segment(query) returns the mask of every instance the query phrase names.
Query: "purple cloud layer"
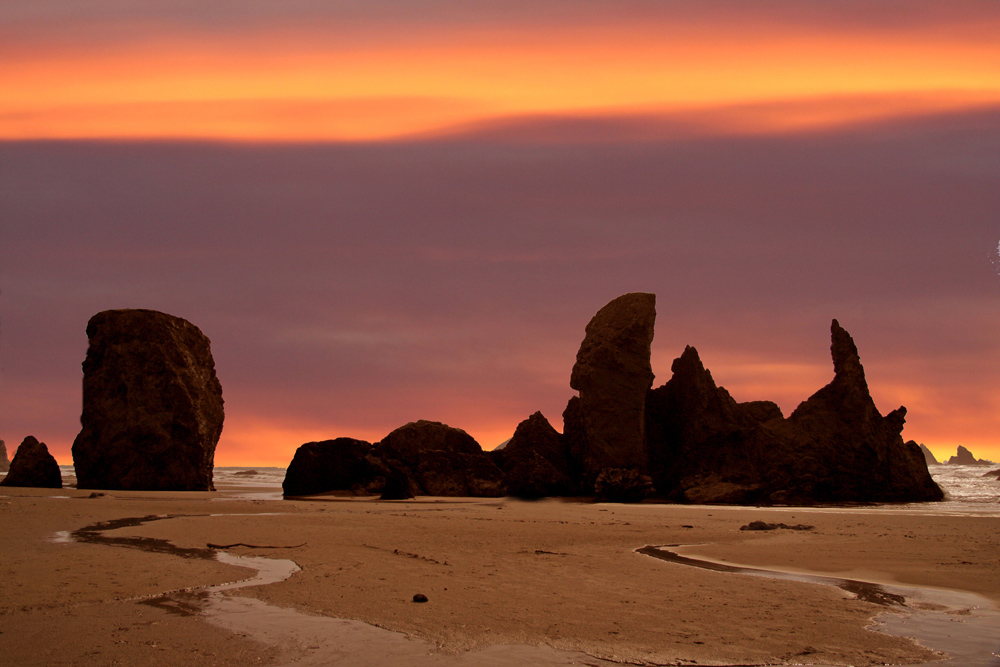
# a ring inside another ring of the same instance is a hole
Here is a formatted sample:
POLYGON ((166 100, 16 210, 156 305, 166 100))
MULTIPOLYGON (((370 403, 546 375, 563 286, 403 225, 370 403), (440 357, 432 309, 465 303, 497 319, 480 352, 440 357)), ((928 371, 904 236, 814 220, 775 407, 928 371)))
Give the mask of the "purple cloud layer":
MULTIPOLYGON (((967 425, 954 438, 978 438, 997 427, 998 313, 1000 210, 1000 110, 795 135, 616 141, 613 128, 592 143, 590 130, 567 121, 556 144, 539 141, 537 127, 435 140, 362 145, 254 145, 190 143, 11 142, 0 144, 0 432, 10 447, 30 432, 50 444, 64 464, 78 425, 86 321, 99 310, 126 307, 154 308, 190 319, 210 336, 227 402, 227 428, 249 418, 330 428, 329 437, 389 429, 416 418, 443 419, 477 434, 502 430, 540 408, 560 428, 570 369, 588 318, 609 299, 628 291, 652 291, 659 296, 653 367, 661 384, 685 344, 695 344, 718 380, 742 400, 773 398, 787 411, 807 395, 796 377, 753 377, 754 366, 810 366, 816 389, 829 378, 828 325, 834 316, 854 334, 883 413, 912 396, 910 423, 937 434, 954 422, 967 425), (768 395, 752 394, 762 384, 774 387, 768 395)), ((618 119, 624 137, 630 119, 618 119)))

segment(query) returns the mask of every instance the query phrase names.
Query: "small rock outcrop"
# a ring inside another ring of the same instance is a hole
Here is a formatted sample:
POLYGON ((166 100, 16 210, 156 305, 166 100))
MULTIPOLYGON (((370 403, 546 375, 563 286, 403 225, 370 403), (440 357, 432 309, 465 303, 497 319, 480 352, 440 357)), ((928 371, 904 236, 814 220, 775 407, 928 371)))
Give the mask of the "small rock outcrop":
POLYGON ((574 485, 568 473, 569 465, 566 447, 562 437, 551 425, 541 412, 536 412, 518 425, 512 438, 501 448, 497 448, 490 453, 492 458, 503 471, 503 480, 507 495, 527 499, 535 499, 548 496, 569 496, 575 493, 574 485))
POLYGON ((345 491, 357 495, 381 494, 381 499, 392 500, 408 499, 418 495, 495 497, 503 495, 503 473, 474 439, 464 431, 441 423, 421 420, 401 426, 375 445, 363 441, 346 438, 304 444, 298 448, 286 472, 283 487, 284 496, 300 496, 336 491, 345 491))
POLYGON ((593 490, 597 478, 604 469, 634 470, 641 475, 646 473, 648 462, 645 444, 645 411, 646 397, 654 378, 650 362, 655 316, 655 295, 646 293, 630 293, 616 298, 600 309, 588 324, 571 376, 570 386, 580 393, 575 406, 566 408, 574 419, 563 426, 571 456, 580 468, 581 492, 588 494, 593 490))
MULTIPOLYGON (((926 465, 935 465, 939 464, 939 462, 931 451, 922 443, 918 445, 918 446, 925 459, 926 465)), ((913 441, 909 441, 908 444, 911 442, 917 444, 913 441)))
POLYGON ((0 440, 0 472, 6 472, 9 468, 10 461, 9 460, 4 440, 0 440))
POLYGON ((84 364, 82 429, 71 448, 80 489, 169 490, 213 490, 214 451, 222 430, 224 415, 221 385, 217 379, 209 340, 196 326, 183 319, 155 311, 126 309, 101 312, 92 317, 87 326, 89 346, 84 364))
POLYGON ((16 487, 62 488, 62 480, 60 470, 56 461, 48 451, 47 446, 31 436, 27 436, 18 448, 11 463, 6 477, 0 481, 1 486, 16 487))
POLYGON ((956 455, 949 458, 947 462, 948 465, 994 465, 994 462, 983 459, 977 459, 968 449, 963 446, 958 446, 957 449, 956 455))
POLYGON ((334 491, 347 491, 360 495, 382 492, 390 472, 388 467, 372 453, 372 443, 348 438, 338 438, 334 440, 306 443, 298 447, 288 467, 282 484, 283 494, 287 496, 302 496, 334 491))
POLYGON ((420 420, 405 425, 393 431, 373 447, 373 453, 390 468, 397 468, 410 474, 419 495, 448 496, 498 497, 503 495, 503 473, 476 441, 464 431, 438 422, 420 420))

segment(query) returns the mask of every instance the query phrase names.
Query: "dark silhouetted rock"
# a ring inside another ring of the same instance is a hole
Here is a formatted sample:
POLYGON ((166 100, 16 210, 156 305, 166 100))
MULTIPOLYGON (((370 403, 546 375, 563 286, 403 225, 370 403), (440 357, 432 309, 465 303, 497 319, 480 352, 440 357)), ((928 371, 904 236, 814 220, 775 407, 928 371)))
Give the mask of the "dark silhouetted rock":
POLYGON ((57 462, 50 454, 45 444, 40 442, 31 436, 27 436, 18 448, 11 463, 6 477, 0 481, 1 486, 16 487, 62 488, 61 474, 57 462))
POLYGON ((503 473, 474 439, 464 431, 438 422, 421 420, 409 423, 393 431, 373 447, 373 453, 390 467, 404 470, 410 474, 418 487, 418 493, 423 495, 454 496, 498 497, 503 495, 503 473))
POLYGON ((348 438, 340 438, 333 440, 306 443, 298 447, 287 469, 282 485, 284 496, 302 496, 334 491, 348 491, 358 495, 378 493, 382 492, 390 472, 388 466, 372 453, 372 443, 348 438))
POLYGON ((745 446, 750 434, 763 422, 783 419, 777 404, 764 401, 737 403, 723 387, 717 387, 711 374, 704 366, 695 347, 687 346, 682 355, 672 363, 672 378, 664 385, 649 392, 647 399, 647 433, 651 475, 658 491, 676 500, 698 503, 754 503, 763 487, 757 479, 759 466, 757 459, 767 453, 748 451, 745 446))
POLYGON ((831 348, 835 373, 833 381, 800 405, 784 424, 777 425, 774 431, 800 446, 809 456, 799 457, 798 480, 791 480, 789 488, 820 501, 934 501, 943 499, 943 493, 929 475, 923 454, 914 442, 904 443, 900 435, 905 421, 906 408, 901 407, 882 417, 872 400, 856 346, 851 336, 834 319, 831 326, 832 341, 831 348))
POLYGON ((406 500, 415 497, 414 488, 417 487, 416 483, 405 470, 398 468, 392 468, 388 475, 380 497, 381 500, 406 500))
POLYGON ((948 465, 994 465, 993 461, 976 459, 974 455, 968 449, 963 446, 958 446, 956 455, 949 458, 947 462, 948 465))
POLYGON ((208 338, 194 325, 181 318, 150 310, 114 310, 97 313, 87 325, 89 347, 84 364, 82 429, 72 447, 79 488, 142 490, 213 490, 214 451, 223 427, 224 412, 221 386, 217 378, 208 338))
POLYGON ((7 452, 5 444, 3 440, 0 440, 0 472, 6 472, 9 468, 9 461, 7 452))
POLYGON ((905 407, 881 417, 871 398, 855 344, 848 333, 834 320, 831 327, 835 379, 803 403, 786 420, 773 408, 736 403, 724 389, 717 387, 691 347, 674 364, 674 377, 665 385, 651 392, 646 409, 652 475, 659 492, 674 499, 702 503, 759 503, 804 504, 820 502, 881 502, 939 500, 944 496, 929 474, 923 455, 915 442, 904 443, 900 436, 905 416, 905 407))
MULTIPOLYGON (((939 464, 939 463, 932 452, 922 443, 918 445, 918 446, 925 459, 926 465, 939 464)), ((907 443, 912 442, 916 445, 915 441, 910 441, 907 443)))
POLYGON ((594 489, 596 500, 602 502, 635 503, 639 502, 651 496, 655 491, 651 478, 635 469, 626 469, 604 468, 595 480, 594 489))
POLYGON ((655 294, 631 293, 616 298, 598 311, 588 324, 571 376, 570 385, 579 392, 578 421, 567 443, 572 448, 571 455, 579 464, 582 477, 582 491, 589 492, 603 469, 630 469, 644 475, 648 464, 644 436, 646 395, 654 380, 649 359, 655 319, 655 294))
POLYGON ((995 469, 997 470, 992 470, 987 472, 982 475, 984 477, 988 477, 1000 480, 1000 469, 995 469))
POLYGON ((426 595, 418 593, 413 596, 412 600, 416 603, 425 603, 429 601, 426 595))
POLYGON ((564 496, 573 495, 574 487, 567 472, 569 468, 566 446, 561 435, 555 430, 541 412, 536 412, 518 425, 513 436, 503 447, 491 451, 491 457, 503 471, 504 485, 507 495, 528 499, 550 496, 564 496))
POLYGON ((745 525, 740 528, 741 531, 766 531, 779 529, 796 530, 802 531, 813 530, 815 526, 804 524, 798 524, 770 523, 758 520, 745 525))

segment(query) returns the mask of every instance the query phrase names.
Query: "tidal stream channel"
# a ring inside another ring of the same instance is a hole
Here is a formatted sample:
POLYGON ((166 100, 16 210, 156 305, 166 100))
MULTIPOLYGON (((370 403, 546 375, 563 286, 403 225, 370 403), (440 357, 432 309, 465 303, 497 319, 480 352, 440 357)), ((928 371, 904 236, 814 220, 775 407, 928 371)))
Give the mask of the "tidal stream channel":
MULTIPOLYGON (((132 548, 186 558, 205 559, 256 570, 256 576, 247 580, 165 593, 140 602, 176 614, 198 616, 215 625, 280 649, 282 667, 325 667, 344 664, 359 667, 405 664, 417 667, 481 667, 587 665, 595 667, 621 664, 580 653, 554 649, 549 647, 500 645, 456 655, 438 651, 434 645, 359 621, 310 615, 291 609, 277 607, 257 599, 226 595, 228 591, 283 581, 301 569, 293 561, 252 556, 234 556, 219 548, 184 548, 158 538, 109 536, 110 531, 189 515, 150 515, 97 523, 57 536, 57 540, 132 548)), ((921 644, 944 654, 942 660, 915 666, 1000 667, 1000 615, 985 598, 970 593, 930 588, 896 586, 818 575, 746 567, 680 555, 683 545, 646 546, 635 552, 675 564, 741 575, 757 576, 836 586, 860 599, 893 609, 878 616, 872 630, 916 639, 921 644)))

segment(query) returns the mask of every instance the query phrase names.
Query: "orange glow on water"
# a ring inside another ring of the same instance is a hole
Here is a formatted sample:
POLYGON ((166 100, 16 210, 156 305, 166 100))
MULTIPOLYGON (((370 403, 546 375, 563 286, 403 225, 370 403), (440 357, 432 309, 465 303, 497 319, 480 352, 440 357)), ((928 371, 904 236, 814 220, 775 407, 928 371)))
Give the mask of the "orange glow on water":
POLYGON ((184 35, 116 46, 6 50, 0 72, 0 137, 11 139, 50 138, 212 138, 250 140, 372 140, 441 131, 452 126, 514 116, 536 115, 706 112, 713 109, 729 109, 715 121, 737 131, 770 131, 824 126, 889 115, 956 109, 1000 102, 1000 45, 919 34, 893 36, 812 31, 787 34, 775 28, 744 30, 727 27, 682 29, 663 25, 565 29, 558 31, 460 30, 397 42, 389 35, 359 45, 306 33, 255 34, 217 39, 184 35))

